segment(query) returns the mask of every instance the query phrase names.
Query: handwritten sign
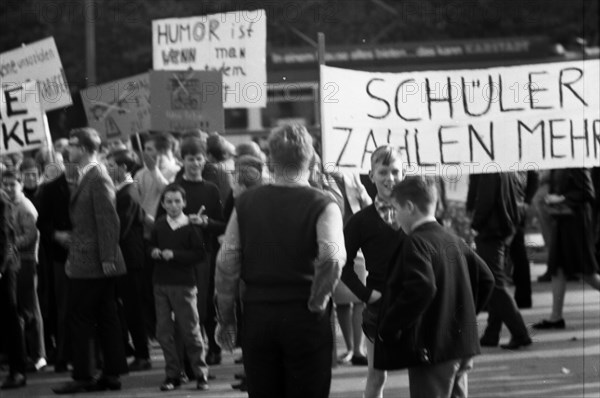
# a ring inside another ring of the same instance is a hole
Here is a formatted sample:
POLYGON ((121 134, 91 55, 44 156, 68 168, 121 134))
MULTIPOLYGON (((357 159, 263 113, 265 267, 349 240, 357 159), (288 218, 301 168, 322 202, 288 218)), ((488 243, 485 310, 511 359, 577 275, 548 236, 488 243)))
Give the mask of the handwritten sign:
POLYGON ((58 109, 72 105, 72 100, 66 78, 54 39, 50 37, 22 47, 0 54, 0 79, 2 88, 14 88, 28 80, 34 80, 38 81, 44 111, 48 111, 58 109))
POLYGON ((101 134, 102 138, 108 140, 125 138, 145 130, 149 130, 151 125, 150 110, 150 89, 149 74, 145 73, 105 84, 91 87, 80 92, 89 125, 94 128, 101 134))
POLYGON ((264 10, 255 10, 251 11, 240 11, 185 18, 175 18, 156 20, 152 22, 153 70, 180 70, 219 71, 223 76, 223 99, 226 108, 240 108, 265 107, 267 102, 266 77, 266 14, 264 10))
POLYGON ((0 110, 1 129, 0 146, 0 155, 39 148, 46 143, 46 132, 44 124, 44 113, 41 107, 39 90, 35 82, 31 81, 20 86, 6 89, 1 91, 0 110))
POLYGON ((471 70, 434 71, 391 74, 363 72, 322 66, 321 73, 323 158, 325 163, 369 170, 370 154, 379 146, 389 143, 400 148, 407 164, 414 170, 428 169, 437 174, 483 173, 500 171, 600 166, 600 73, 598 60, 579 61, 471 70))
POLYGON ((208 132, 224 133, 224 112, 222 98, 222 74, 216 71, 208 72, 188 71, 184 72, 162 71, 150 71, 150 85, 152 94, 151 115, 151 122, 153 130, 174 131, 183 132, 187 130, 198 129, 208 132))

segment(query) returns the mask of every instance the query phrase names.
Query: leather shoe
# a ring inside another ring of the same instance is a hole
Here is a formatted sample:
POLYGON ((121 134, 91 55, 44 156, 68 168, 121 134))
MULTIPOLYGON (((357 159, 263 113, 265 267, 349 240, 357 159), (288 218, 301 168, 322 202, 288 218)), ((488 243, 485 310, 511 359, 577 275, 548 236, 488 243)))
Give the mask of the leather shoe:
POLYGON ((5 380, 0 387, 2 389, 14 389, 24 387, 26 384, 26 379, 24 374, 20 373, 15 373, 7 376, 5 380))
POLYGON ((510 343, 500 345, 501 349, 512 350, 517 350, 521 348, 521 347, 525 347, 530 345, 532 344, 532 340, 528 337, 527 339, 520 340, 512 339, 508 342, 510 343))
POLYGON ((351 361, 352 365, 357 366, 366 366, 368 365, 368 361, 367 357, 360 355, 362 356, 353 355, 351 359, 351 361))
POLYGON ((96 380, 90 387, 87 391, 104 391, 109 390, 114 391, 121 390, 122 384, 119 378, 120 377, 103 375, 96 380))
POLYGON ((489 338, 483 337, 480 340, 480 346, 485 347, 497 347, 499 343, 498 340, 493 340, 489 338))
POLYGON ((533 328, 536 329, 540 330, 545 329, 564 329, 566 328, 566 324, 564 320, 565 319, 561 319, 557 321, 555 321, 543 320, 533 325, 533 328))
POLYGON ((60 395, 67 394, 71 394, 87 392, 96 384, 94 380, 87 381, 70 381, 56 387, 52 388, 52 391, 56 394, 60 395))
POLYGON ((135 358, 128 366, 130 372, 134 372, 148 370, 152 368, 152 365, 149 359, 137 358, 135 358))

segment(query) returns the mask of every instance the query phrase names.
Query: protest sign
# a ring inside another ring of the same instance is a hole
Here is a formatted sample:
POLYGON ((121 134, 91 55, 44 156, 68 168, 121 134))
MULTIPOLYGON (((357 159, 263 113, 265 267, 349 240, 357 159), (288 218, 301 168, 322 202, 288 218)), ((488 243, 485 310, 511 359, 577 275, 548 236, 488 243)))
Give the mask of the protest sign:
POLYGON ((0 54, 0 74, 1 86, 11 88, 16 87, 28 80, 34 80, 38 81, 44 111, 54 110, 72 105, 72 100, 66 78, 53 36, 22 47, 0 54))
POLYGON ((182 132, 186 130, 199 129, 208 132, 224 133, 224 114, 222 98, 222 74, 215 71, 209 72, 187 71, 183 72, 165 71, 150 71, 150 84, 152 96, 151 113, 151 121, 152 129, 157 130, 182 132))
POLYGON ((399 147, 410 170, 428 170, 436 174, 458 174, 518 170, 600 166, 600 107, 599 60, 576 61, 483 69, 392 73, 372 73, 321 66, 321 81, 323 161, 331 166, 352 167, 369 170, 370 155, 376 147, 389 143, 399 147))
POLYGON ((80 92, 89 125, 97 130, 105 140, 126 138, 139 132, 150 129, 151 122, 150 113, 150 91, 149 74, 145 73, 97 86, 90 87, 80 92))
POLYGON ((47 136, 44 123, 44 119, 45 115, 41 107, 39 90, 35 82, 31 81, 23 84, 23 85, 2 90, 0 104, 0 118, 2 126, 0 141, 0 155, 29 150, 38 148, 45 144, 47 136))
POLYGON ((152 21, 153 70, 180 70, 219 71, 223 76, 223 98, 226 108, 240 108, 265 107, 267 102, 266 77, 266 14, 264 10, 254 10, 250 11, 239 11, 194 17, 161 19, 152 21))

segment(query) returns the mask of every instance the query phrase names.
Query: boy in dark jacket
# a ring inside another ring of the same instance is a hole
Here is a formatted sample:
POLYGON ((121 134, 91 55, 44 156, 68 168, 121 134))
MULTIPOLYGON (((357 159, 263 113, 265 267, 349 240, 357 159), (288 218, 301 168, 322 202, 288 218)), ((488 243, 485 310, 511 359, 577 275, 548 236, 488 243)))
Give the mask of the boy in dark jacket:
POLYGON ((379 337, 387 348, 395 347, 393 354, 396 359, 395 368, 408 368, 411 398, 467 397, 467 372, 472 366, 472 357, 480 353, 476 315, 489 299, 494 285, 492 273, 483 261, 459 238, 451 234, 435 221, 437 195, 434 181, 418 176, 411 176, 406 178, 393 189, 392 203, 396 211, 396 219, 407 235, 396 259, 397 265, 390 269, 379 326, 379 337))
POLYGON ((164 353, 166 365, 166 381, 159 387, 163 391, 169 391, 179 387, 181 383, 180 359, 175 344, 175 323, 184 343, 188 359, 197 379, 197 390, 208 390, 208 369, 203 357, 204 345, 201 337, 197 305, 196 268, 201 266, 205 254, 203 249, 204 245, 200 230, 191 225, 188 217, 183 212, 186 202, 186 191, 178 184, 171 184, 164 189, 162 205, 168 214, 156 221, 151 234, 151 257, 155 260, 154 275, 154 288, 157 323, 157 338, 164 353), (172 312, 176 316, 173 322, 172 312))

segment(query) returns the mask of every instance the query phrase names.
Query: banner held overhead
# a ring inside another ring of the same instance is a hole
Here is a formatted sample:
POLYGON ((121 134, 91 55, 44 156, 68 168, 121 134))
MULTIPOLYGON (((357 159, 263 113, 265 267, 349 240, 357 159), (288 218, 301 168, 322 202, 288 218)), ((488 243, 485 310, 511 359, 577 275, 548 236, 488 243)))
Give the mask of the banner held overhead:
POLYGON ((323 159, 326 164, 368 170, 370 155, 377 146, 389 143, 400 147, 411 170, 429 170, 437 174, 480 173, 515 170, 600 166, 600 60, 587 60, 484 69, 391 73, 373 73, 321 66, 321 102, 323 114, 323 159))

